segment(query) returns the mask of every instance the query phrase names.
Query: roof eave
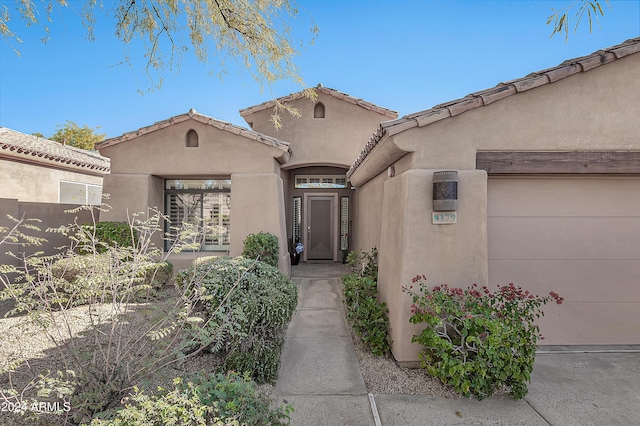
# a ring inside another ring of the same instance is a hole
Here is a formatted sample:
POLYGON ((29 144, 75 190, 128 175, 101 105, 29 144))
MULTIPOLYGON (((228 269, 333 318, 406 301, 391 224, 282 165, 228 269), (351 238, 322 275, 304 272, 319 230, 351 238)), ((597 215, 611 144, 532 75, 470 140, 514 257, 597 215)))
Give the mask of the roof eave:
POLYGON ((102 176, 110 172, 110 166, 92 164, 35 151, 25 152, 19 152, 0 148, 0 158, 16 162, 70 171, 89 175, 102 176))
MULTIPOLYGON (((393 119, 398 118, 398 112, 374 104, 359 98, 354 97, 343 92, 333 89, 325 87, 320 84, 314 88, 304 90, 309 90, 318 91, 324 94, 335 98, 358 106, 365 109, 393 119)), ((306 97, 305 91, 301 91, 256 105, 239 110, 240 115, 245 119, 252 114, 265 110, 271 109, 276 106, 276 101, 282 103, 288 103, 306 97)))
POLYGON ((168 119, 157 122, 152 125, 141 128, 135 131, 129 132, 117 137, 108 139, 95 145, 98 150, 110 147, 136 138, 191 119, 218 129, 232 133, 261 143, 278 149, 284 153, 290 154, 291 148, 289 143, 280 140, 251 130, 198 113, 192 109, 187 113, 172 117, 168 119))
MULTIPOLYGON (((394 132, 393 125, 386 130, 382 124, 363 149, 360 155, 356 161, 347 172, 347 177, 353 187, 360 187, 376 176, 383 170, 391 165, 409 152, 399 147, 393 138, 394 132), (376 155, 371 155, 375 152, 376 155)), ((407 125, 407 123, 396 123, 396 125, 407 125)), ((385 123, 392 123, 391 121, 385 123)))
POLYGON ((399 119, 387 122, 388 124, 377 138, 373 138, 368 142, 360 156, 356 159, 349 170, 348 175, 355 175, 358 169, 375 149, 378 142, 383 140, 383 136, 390 136, 415 127, 423 127, 444 119, 455 116, 474 109, 485 106, 513 95, 555 82, 578 73, 587 71, 630 55, 640 52, 640 38, 634 38, 607 49, 597 51, 589 55, 568 60, 555 67, 530 74, 522 78, 502 83, 492 88, 473 93, 463 98, 438 105, 430 109, 405 116, 399 119))

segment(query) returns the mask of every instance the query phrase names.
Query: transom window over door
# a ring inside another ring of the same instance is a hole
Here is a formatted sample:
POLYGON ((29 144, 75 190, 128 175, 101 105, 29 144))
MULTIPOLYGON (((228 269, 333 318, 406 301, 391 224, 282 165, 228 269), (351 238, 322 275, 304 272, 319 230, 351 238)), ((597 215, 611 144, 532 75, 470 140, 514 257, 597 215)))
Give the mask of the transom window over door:
POLYGON ((227 251, 230 244, 229 234, 230 236, 231 180, 208 179, 198 180, 165 180, 165 212, 171 223, 167 225, 167 233, 171 238, 167 242, 164 249, 168 249, 170 244, 174 242, 176 230, 187 224, 192 225, 200 235, 200 251, 227 251))
POLYGON ((295 175, 295 188, 301 189, 312 189, 314 188, 318 189, 337 188, 346 188, 347 181, 345 175, 295 175))

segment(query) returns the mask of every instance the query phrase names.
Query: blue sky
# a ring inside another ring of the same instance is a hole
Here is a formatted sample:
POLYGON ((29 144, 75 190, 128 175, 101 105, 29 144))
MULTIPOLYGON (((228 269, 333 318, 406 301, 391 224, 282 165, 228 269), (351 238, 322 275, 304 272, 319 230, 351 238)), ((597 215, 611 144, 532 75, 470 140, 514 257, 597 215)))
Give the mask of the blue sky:
MULTIPOLYGON (((545 24, 552 8, 561 9, 571 1, 458 1, 378 0, 324 1, 298 0, 300 14, 297 35, 310 39, 308 29, 312 19, 320 31, 313 45, 302 49, 296 60, 307 86, 322 84, 399 112, 400 116, 427 109, 435 105, 559 64, 567 59, 585 55, 640 35, 640 0, 611 1, 611 9, 605 6, 605 15, 589 34, 586 20, 566 44, 563 35, 549 39, 551 28, 545 24)), ((113 29, 106 20, 97 20, 95 42, 84 41, 86 33, 71 7, 55 20, 48 44, 41 43, 42 32, 36 28, 27 29, 16 21, 13 28, 25 41, 16 46, 22 54, 18 57, 6 42, 0 42, 0 125, 26 133, 38 132, 49 135, 68 120, 94 127, 109 137, 114 137, 195 108, 200 113, 247 127, 238 110, 299 90, 298 86, 288 82, 279 83, 262 91, 250 76, 231 66, 222 79, 208 74, 211 67, 185 56, 179 75, 166 74, 161 90, 141 95, 148 83, 141 67, 118 66, 127 48, 113 37, 113 29)), ((134 45, 129 48, 134 55, 138 48, 134 45)))

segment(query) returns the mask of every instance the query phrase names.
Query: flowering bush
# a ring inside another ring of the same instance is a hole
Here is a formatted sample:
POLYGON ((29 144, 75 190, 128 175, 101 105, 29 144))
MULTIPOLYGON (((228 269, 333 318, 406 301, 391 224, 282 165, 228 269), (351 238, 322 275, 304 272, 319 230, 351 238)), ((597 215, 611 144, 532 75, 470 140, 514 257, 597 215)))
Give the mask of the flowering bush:
POLYGON ((413 336, 412 341, 424 345, 424 350, 420 353, 421 365, 432 375, 451 385, 460 393, 466 396, 474 395, 480 399, 491 396, 496 389, 505 387, 514 398, 519 399, 525 396, 535 358, 537 338, 542 338, 535 320, 543 315, 542 306, 551 301, 561 304, 564 299, 552 291, 548 296, 540 297, 511 283, 492 292, 485 286, 479 288, 476 284, 466 289, 451 287, 445 284, 428 290, 424 274, 413 278, 413 284, 420 287, 420 293, 415 293, 412 286, 403 288, 413 299, 411 323, 427 325, 421 333, 413 336))

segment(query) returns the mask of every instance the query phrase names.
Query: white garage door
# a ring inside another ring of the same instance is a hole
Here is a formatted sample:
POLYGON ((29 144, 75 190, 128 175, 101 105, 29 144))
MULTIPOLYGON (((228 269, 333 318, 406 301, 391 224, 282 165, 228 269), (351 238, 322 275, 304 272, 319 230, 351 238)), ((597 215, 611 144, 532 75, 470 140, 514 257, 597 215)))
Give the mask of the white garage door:
POLYGON ((640 344, 640 177, 490 177, 488 187, 488 233, 489 281, 493 286, 513 282, 540 295, 555 291, 565 298, 564 305, 546 304, 545 316, 539 323, 545 339, 539 343, 550 345, 640 344))

